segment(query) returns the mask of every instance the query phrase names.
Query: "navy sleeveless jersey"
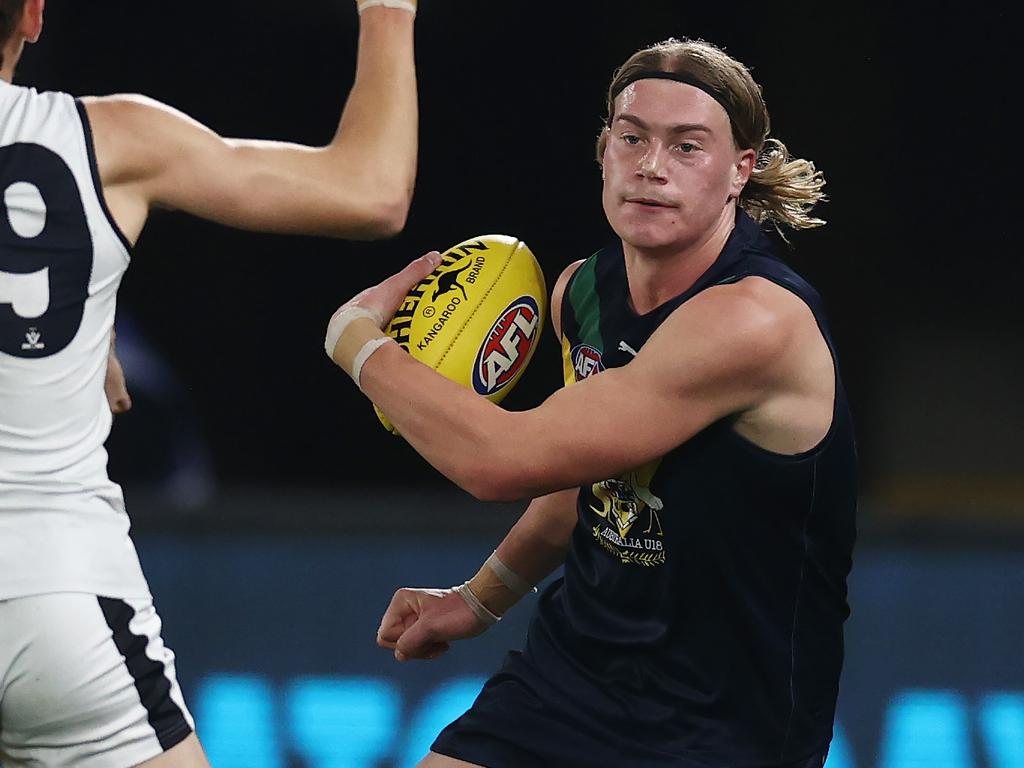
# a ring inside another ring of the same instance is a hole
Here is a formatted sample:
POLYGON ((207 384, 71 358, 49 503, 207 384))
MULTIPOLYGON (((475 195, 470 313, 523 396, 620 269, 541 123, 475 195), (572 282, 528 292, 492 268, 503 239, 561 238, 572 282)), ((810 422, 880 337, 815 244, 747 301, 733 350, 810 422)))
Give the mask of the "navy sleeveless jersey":
MULTIPOLYGON (((577 522, 562 577, 545 590, 530 630, 523 659, 573 701, 578 715, 642 765, 646 765, 783 766, 822 752, 830 742, 843 655, 843 624, 848 615, 846 582, 855 538, 856 460, 853 427, 837 364, 833 422, 827 435, 814 449, 798 455, 779 455, 758 447, 734 431, 731 419, 722 419, 652 463, 580 490, 577 522)), ((563 295, 562 326, 567 376, 577 379, 628 363, 653 332, 681 304, 705 289, 757 275, 792 291, 810 307, 836 361, 819 294, 779 258, 775 241, 743 212, 719 258, 689 290, 641 317, 630 308, 622 245, 600 251, 578 268, 563 295)), ((580 440, 587 440, 585 424, 580 426, 580 440)))

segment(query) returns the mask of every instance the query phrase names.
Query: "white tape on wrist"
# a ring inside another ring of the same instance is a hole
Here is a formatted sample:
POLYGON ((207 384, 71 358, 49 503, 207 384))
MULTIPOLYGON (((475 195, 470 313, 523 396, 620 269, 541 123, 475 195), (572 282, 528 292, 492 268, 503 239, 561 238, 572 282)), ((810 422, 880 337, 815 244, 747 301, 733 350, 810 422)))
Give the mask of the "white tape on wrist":
POLYGON ((507 588, 519 598, 530 592, 536 592, 537 588, 512 570, 500 559, 495 550, 485 563, 505 586, 507 588))
POLYGON ((362 346, 355 356, 353 362, 351 376, 358 388, 362 389, 360 382, 361 369, 369 357, 382 346, 386 343, 394 341, 391 337, 386 336, 378 338, 375 338, 368 341, 362 346))
POLYGON ((478 598, 469 585, 469 580, 453 588, 462 597, 476 617, 485 625, 492 626, 500 621, 501 617, 490 611, 478 598))
POLYGON ((361 15, 365 9, 376 6, 404 10, 416 15, 416 4, 407 0, 364 0, 358 3, 358 11, 361 15))
POLYGON ((357 305, 339 309, 329 322, 325 338, 325 351, 328 357, 333 360, 333 354, 338 341, 350 323, 354 320, 361 318, 371 319, 380 329, 383 325, 385 320, 378 313, 357 305))

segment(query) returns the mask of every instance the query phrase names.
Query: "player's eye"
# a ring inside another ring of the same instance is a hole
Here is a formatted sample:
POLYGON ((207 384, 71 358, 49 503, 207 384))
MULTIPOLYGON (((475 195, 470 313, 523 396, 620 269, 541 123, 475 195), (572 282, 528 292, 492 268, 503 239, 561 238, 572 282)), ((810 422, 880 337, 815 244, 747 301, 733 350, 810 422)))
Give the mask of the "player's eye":
POLYGON ((630 145, 636 145, 640 143, 640 137, 633 134, 622 134, 620 138, 626 143, 630 145))
POLYGON ((696 145, 688 142, 683 142, 676 146, 683 153, 688 154, 694 152, 699 148, 696 145))

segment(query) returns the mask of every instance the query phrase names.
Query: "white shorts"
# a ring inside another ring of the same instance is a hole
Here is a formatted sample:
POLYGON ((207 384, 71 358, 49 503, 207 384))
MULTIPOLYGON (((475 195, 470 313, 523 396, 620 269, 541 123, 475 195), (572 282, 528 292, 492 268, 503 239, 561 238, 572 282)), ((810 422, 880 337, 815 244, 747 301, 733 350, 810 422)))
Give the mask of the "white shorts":
POLYGON ((77 593, 55 593, 0 601, 0 763, 6 768, 29 766, 92 768, 128 768, 157 756, 183 740, 193 731, 194 723, 186 708, 174 673, 174 655, 160 638, 161 623, 150 599, 117 599, 77 593))

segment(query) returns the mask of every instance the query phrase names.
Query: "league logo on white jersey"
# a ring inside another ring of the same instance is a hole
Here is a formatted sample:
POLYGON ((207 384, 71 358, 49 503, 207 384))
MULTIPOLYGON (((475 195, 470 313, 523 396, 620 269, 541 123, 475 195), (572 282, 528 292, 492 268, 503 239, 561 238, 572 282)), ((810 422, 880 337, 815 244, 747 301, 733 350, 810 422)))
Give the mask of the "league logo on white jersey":
POLYGON ((37 350, 45 348, 45 344, 40 341, 41 337, 41 333, 35 327, 31 327, 25 335, 26 341, 20 346, 24 350, 37 350))

